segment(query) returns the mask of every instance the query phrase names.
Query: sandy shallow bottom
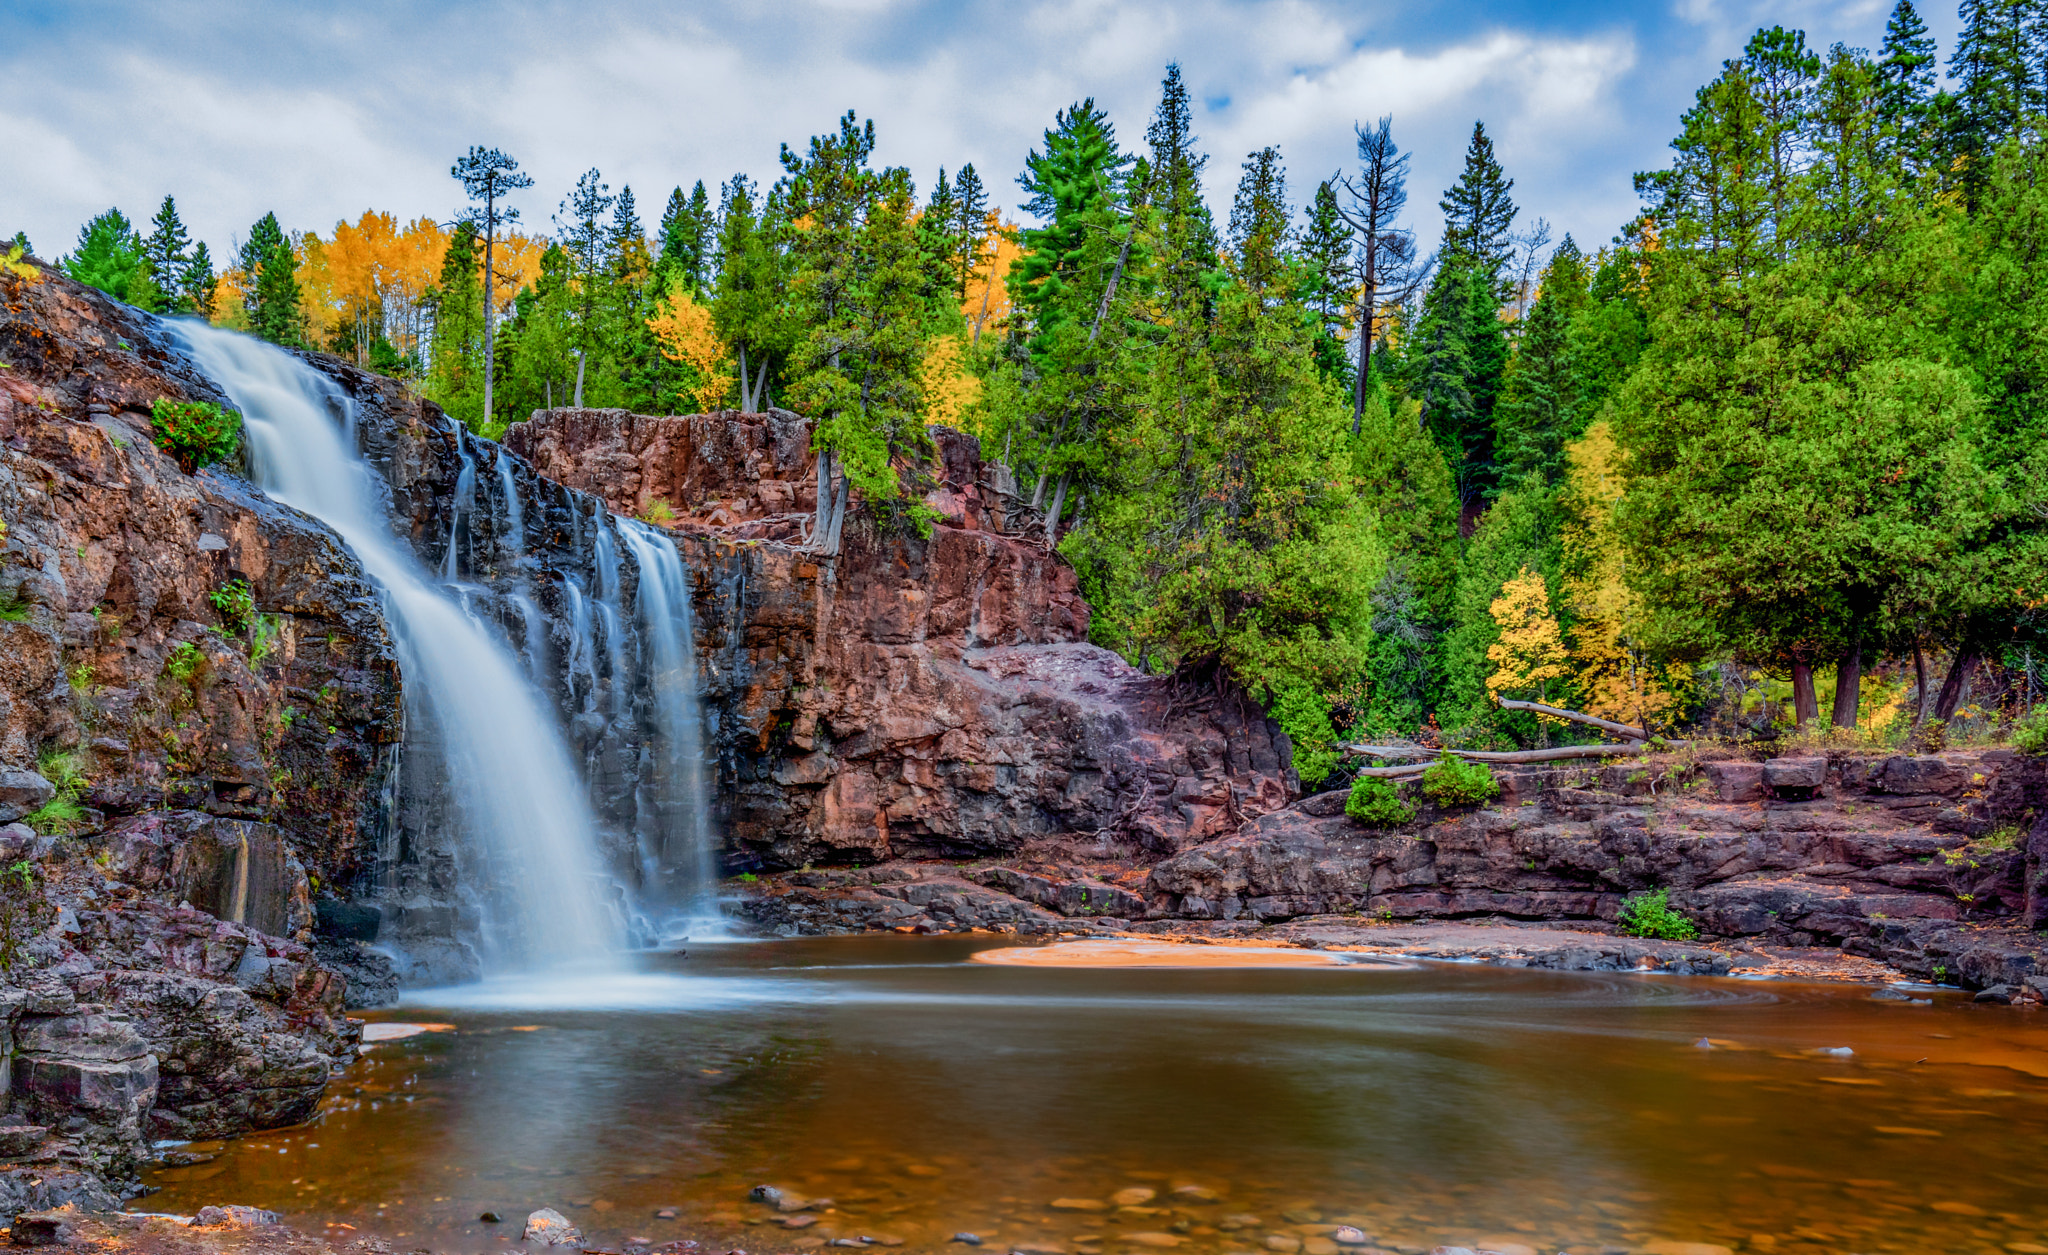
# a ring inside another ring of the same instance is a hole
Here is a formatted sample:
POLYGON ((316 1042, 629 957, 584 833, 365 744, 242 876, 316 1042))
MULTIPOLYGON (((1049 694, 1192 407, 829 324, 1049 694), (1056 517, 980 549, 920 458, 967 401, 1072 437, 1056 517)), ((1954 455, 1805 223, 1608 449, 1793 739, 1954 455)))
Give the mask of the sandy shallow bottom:
POLYGON ((1003 947, 979 951, 972 956, 973 962, 1011 966, 1086 968, 1283 968, 1359 966, 1393 966, 1379 963, 1363 964, 1326 952, 1286 948, 1217 944, 1199 945, 1137 939, 1072 941, 1037 947, 1003 947))

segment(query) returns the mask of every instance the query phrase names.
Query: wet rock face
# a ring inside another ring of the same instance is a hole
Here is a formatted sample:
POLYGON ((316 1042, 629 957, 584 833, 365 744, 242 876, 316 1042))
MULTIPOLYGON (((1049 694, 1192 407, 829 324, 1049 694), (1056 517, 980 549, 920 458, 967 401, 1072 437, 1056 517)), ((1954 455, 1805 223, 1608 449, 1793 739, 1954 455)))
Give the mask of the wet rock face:
POLYGON ((925 502, 941 516, 927 538, 888 532, 863 516, 848 520, 841 554, 828 558, 799 549, 817 493, 806 424, 787 413, 652 417, 613 411, 554 410, 512 427, 506 441, 543 475, 599 493, 614 511, 645 514, 657 498, 674 513, 673 532, 697 572, 698 641, 715 734, 728 863, 735 868, 1009 853, 1036 839, 1075 839, 1164 853, 1234 830, 1246 818, 1285 804, 1296 788, 1287 741, 1242 692, 1213 673, 1197 678, 1145 677, 1112 653, 1085 643, 1089 616, 1072 569, 1038 542, 1001 468, 984 462, 973 438, 938 428, 939 458, 925 502))
POLYGON ((156 399, 219 400, 211 384, 191 371, 152 319, 47 271, 39 284, 0 277, 0 479, 0 601, 12 609, 0 616, 0 786, 0 816, 15 818, 34 800, 25 778, 50 751, 71 752, 89 780, 85 805, 116 818, 168 806, 276 823, 300 859, 330 882, 345 883, 362 869, 360 834, 377 830, 381 790, 399 731, 398 678, 382 620, 358 566, 325 526, 264 498, 236 475, 211 469, 189 477, 151 443, 149 409, 156 399), (225 617, 213 597, 238 580, 253 597, 254 622, 225 617))

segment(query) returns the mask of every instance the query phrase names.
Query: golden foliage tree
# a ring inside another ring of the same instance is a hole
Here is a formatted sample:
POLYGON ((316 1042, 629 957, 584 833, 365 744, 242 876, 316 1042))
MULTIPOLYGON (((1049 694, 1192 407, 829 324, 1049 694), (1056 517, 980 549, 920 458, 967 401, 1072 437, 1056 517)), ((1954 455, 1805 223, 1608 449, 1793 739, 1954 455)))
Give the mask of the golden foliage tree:
POLYGON ((709 307, 698 303, 691 294, 687 280, 678 276, 666 297, 658 303, 656 315, 646 321, 666 358, 688 367, 694 380, 684 385, 683 396, 694 400, 699 412, 709 412, 722 407, 734 388, 734 377, 729 367, 731 355, 728 346, 718 338, 709 307))
POLYGON ((1487 657, 1497 668, 1485 681, 1489 695, 1497 696, 1504 692, 1531 691, 1537 701, 1547 700, 1549 682, 1570 675, 1569 657, 1558 621, 1551 609, 1547 584, 1542 574, 1523 566, 1515 578, 1506 582, 1499 597, 1490 604, 1489 613, 1500 630, 1500 638, 1487 649, 1487 657))
POLYGON ((1564 599, 1575 620, 1571 634, 1576 686, 1584 712, 1646 728, 1666 719, 1679 704, 1679 692, 1690 674, 1686 668, 1656 664, 1641 644, 1644 610, 1626 580, 1625 551, 1612 530, 1613 509, 1624 491, 1617 446, 1610 426, 1603 418, 1567 449, 1567 521, 1561 530, 1565 559, 1564 599))

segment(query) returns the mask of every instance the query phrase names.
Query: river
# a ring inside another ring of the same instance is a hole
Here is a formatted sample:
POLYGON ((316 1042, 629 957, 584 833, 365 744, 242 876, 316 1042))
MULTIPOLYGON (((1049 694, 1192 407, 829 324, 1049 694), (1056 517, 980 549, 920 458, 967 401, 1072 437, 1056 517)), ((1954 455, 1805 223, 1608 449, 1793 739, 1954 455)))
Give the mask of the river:
POLYGON ((693 946, 685 956, 645 956, 635 972, 430 992, 372 1018, 452 1027, 372 1047, 304 1127, 184 1149, 216 1158, 150 1174, 161 1192, 132 1206, 188 1213, 209 1202, 256 1204, 337 1236, 380 1235, 422 1249, 472 1251, 514 1244, 527 1211, 555 1206, 604 1248, 698 1238, 708 1250, 788 1251, 861 1236, 933 1251, 965 1231, 996 1251, 1328 1252, 1334 1225, 1353 1225, 1388 1249, 1476 1243, 1580 1254, 1690 1242, 1748 1251, 2048 1252, 2048 1202, 2039 1162, 2048 1126, 2048 1026, 2042 1014, 1935 992, 1927 1003, 1872 1000, 1871 988, 1631 974, 1558 973, 1443 964, 1256 970, 1098 970, 993 966, 966 959, 1003 939, 875 936, 693 946), (759 1183, 831 1202, 788 1217, 747 1195, 759 1183))

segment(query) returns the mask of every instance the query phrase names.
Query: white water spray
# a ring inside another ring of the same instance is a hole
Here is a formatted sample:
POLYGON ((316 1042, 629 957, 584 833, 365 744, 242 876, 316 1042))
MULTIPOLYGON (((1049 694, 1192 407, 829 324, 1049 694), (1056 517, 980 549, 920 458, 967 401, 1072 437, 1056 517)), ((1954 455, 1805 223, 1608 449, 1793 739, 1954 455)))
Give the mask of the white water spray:
MULTIPOLYGON (((192 322, 177 322, 171 330, 242 412, 253 477, 270 495, 327 523, 343 538, 381 593, 403 671, 409 718, 423 718, 436 729, 458 817, 488 864, 477 871, 497 891, 488 897, 513 904, 514 919, 485 917, 491 965, 590 960, 616 948, 615 924, 602 902, 595 820, 555 722, 509 649, 448 590, 432 582, 417 557, 394 536, 374 476, 353 445, 353 405, 331 381, 284 351, 252 339, 192 322)), ((463 486, 473 492, 474 470, 465 462, 463 486)))

